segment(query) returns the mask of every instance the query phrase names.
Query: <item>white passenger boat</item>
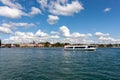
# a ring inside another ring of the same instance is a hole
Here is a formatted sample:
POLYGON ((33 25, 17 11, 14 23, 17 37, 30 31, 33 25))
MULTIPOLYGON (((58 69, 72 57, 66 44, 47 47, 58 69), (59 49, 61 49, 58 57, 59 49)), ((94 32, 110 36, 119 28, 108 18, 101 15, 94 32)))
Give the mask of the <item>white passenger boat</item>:
POLYGON ((75 50, 86 51, 92 51, 96 50, 96 47, 91 45, 66 45, 68 46, 64 46, 64 50, 74 50, 77 51, 75 50))

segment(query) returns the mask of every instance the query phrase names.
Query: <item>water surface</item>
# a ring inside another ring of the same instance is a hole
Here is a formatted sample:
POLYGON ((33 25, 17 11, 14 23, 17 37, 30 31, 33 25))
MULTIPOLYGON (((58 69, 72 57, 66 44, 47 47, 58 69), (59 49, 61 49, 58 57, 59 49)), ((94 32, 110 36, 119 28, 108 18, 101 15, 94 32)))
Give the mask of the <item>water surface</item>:
POLYGON ((120 80, 120 48, 101 48, 95 51, 87 51, 89 52, 83 51, 64 51, 63 48, 0 48, 0 80, 120 80))

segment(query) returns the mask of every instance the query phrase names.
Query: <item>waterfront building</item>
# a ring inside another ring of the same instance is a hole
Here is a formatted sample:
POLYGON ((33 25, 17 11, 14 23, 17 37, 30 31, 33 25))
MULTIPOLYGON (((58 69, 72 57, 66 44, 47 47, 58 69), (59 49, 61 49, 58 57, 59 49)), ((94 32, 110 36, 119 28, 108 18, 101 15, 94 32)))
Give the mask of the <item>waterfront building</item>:
POLYGON ((44 47, 44 44, 36 44, 30 43, 32 44, 22 43, 24 44, 19 44, 20 47, 44 47))

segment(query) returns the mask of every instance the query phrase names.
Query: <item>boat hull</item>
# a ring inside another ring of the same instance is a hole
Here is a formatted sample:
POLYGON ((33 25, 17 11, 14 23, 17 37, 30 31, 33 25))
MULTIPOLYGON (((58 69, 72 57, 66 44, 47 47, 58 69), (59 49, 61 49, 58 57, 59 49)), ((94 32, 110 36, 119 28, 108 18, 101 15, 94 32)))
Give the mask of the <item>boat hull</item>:
POLYGON ((95 51, 97 49, 95 48, 91 48, 87 49, 89 48, 85 49, 70 49, 68 48, 63 50, 74 51, 95 51))
POLYGON ((64 50, 73 51, 95 51, 97 49, 95 47, 91 46, 66 46, 65 45, 64 50))

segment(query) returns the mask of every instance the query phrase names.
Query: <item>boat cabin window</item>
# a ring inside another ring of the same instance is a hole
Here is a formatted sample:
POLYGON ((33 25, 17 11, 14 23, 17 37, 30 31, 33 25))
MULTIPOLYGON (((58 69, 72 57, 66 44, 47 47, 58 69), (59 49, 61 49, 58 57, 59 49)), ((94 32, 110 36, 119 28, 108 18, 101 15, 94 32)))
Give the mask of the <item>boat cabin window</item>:
POLYGON ((86 48, 84 47, 74 47, 77 48, 86 48))
POLYGON ((88 48, 95 47, 93 46, 88 46, 88 48))
POLYGON ((68 48, 74 48, 72 47, 65 47, 68 48))

